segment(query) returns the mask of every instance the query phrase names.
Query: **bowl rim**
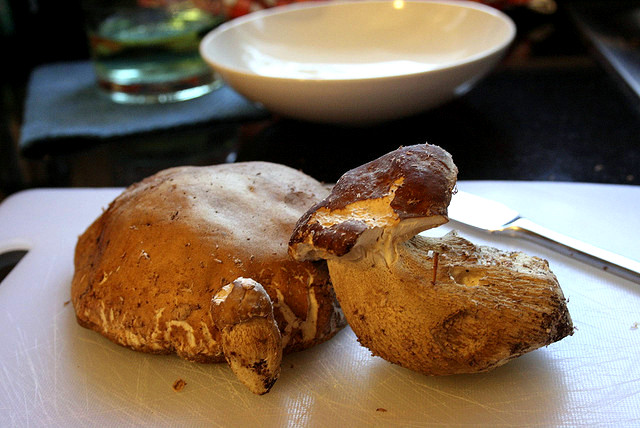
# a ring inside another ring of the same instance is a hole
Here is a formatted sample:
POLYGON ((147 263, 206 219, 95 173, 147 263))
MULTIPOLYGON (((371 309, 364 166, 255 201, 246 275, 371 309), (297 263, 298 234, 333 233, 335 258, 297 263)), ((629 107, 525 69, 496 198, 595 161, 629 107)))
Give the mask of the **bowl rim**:
POLYGON ((199 47, 201 57, 215 70, 223 74, 227 72, 248 77, 275 81, 312 83, 317 84, 410 78, 427 74, 440 72, 476 62, 489 57, 504 50, 512 43, 516 36, 517 29, 513 20, 503 12, 493 7, 475 1, 463 0, 401 0, 405 3, 424 5, 429 4, 441 4, 477 10, 499 18, 507 25, 509 33, 505 40, 495 46, 452 62, 426 70, 380 76, 332 78, 326 79, 264 75, 242 68, 227 65, 216 60, 206 54, 206 46, 220 34, 249 22, 262 19, 269 16, 292 13, 304 9, 340 7, 347 5, 365 5, 389 3, 393 3, 398 0, 312 0, 292 3, 256 11, 223 23, 205 35, 201 41, 199 47))

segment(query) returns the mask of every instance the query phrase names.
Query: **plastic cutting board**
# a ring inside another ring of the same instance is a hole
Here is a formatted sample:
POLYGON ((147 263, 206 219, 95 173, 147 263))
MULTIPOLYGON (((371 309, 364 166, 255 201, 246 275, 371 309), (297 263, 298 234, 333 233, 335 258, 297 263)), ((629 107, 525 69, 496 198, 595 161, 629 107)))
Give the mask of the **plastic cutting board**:
MULTIPOLYGON (((258 426, 262 427, 447 426, 640 426, 640 285, 610 275, 527 242, 494 237, 462 227, 459 233, 477 243, 519 250, 548 259, 563 288, 577 330, 573 336, 519 358, 489 373, 443 377, 422 376, 373 356, 359 344, 348 327, 327 343, 284 358, 281 377, 268 395, 255 396, 243 387, 224 364, 204 365, 183 361, 176 357, 141 354, 121 347, 77 325, 69 296, 75 240, 121 189, 38 189, 15 194, 0 204, 0 253, 23 249, 29 251, 0 285, 0 426, 258 426), (178 378, 187 383, 179 393, 171 387, 178 378)), ((547 227, 636 259, 640 256, 640 186, 526 182, 483 182, 460 182, 460 189, 499 200, 547 227)))

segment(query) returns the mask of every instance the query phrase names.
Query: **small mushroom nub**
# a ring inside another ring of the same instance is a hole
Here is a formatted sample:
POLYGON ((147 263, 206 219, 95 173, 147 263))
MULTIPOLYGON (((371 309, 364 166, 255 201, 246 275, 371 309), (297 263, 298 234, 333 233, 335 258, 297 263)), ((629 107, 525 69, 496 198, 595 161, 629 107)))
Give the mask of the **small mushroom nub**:
POLYGON ((273 305, 271 299, 262 285, 252 279, 239 277, 231 283, 224 286, 214 295, 211 304, 211 312, 213 320, 220 331, 223 351, 226 360, 236 377, 253 392, 259 395, 267 393, 275 383, 279 376, 282 357, 282 341, 279 329, 273 315, 273 305))

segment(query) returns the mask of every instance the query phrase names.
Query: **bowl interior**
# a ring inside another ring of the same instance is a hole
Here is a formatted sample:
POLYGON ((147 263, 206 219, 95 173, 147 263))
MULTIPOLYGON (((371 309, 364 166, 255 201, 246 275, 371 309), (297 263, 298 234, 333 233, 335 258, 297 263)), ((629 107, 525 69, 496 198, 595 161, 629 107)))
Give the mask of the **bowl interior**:
POLYGON ((513 23, 497 10, 470 2, 396 1, 366 1, 326 3, 308 3, 262 11, 231 21, 209 34, 202 43, 201 51, 206 60, 215 67, 248 74, 293 79, 357 79, 404 75, 449 67, 481 57, 505 47, 516 33, 513 23))

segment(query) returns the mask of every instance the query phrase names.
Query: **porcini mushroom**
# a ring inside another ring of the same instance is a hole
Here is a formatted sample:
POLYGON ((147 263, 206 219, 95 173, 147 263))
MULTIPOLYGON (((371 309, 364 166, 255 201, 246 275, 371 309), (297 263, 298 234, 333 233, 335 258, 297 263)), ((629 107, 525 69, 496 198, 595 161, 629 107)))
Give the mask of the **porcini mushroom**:
POLYGON ((312 207, 298 222, 289 243, 289 253, 298 260, 326 259, 336 294, 349 324, 362 344, 386 360, 428 375, 442 375, 487 371, 527 352, 559 340, 573 332, 572 323, 561 288, 546 261, 517 252, 507 253, 493 248, 476 246, 454 233, 436 239, 415 234, 447 222, 447 208, 455 188, 457 170, 449 153, 436 146, 425 144, 401 148, 344 174, 326 199, 312 207))
POLYGON ((328 192, 323 184, 299 171, 283 165, 264 162, 245 162, 201 167, 185 166, 166 169, 130 186, 111 202, 106 210, 79 237, 75 253, 71 298, 78 323, 99 333, 115 343, 140 352, 156 354, 175 354, 189 361, 206 362, 228 362, 240 379, 257 393, 264 393, 275 379, 280 355, 302 350, 331 339, 346 323, 335 298, 325 262, 296 262, 287 254, 287 241, 296 222, 309 206, 325 197, 328 192))

